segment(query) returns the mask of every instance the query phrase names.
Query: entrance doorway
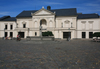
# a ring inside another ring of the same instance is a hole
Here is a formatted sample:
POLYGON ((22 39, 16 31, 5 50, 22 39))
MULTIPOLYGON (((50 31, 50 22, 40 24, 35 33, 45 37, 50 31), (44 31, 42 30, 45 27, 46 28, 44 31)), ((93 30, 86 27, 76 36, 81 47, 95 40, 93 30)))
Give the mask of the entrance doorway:
POLYGON ((20 38, 24 38, 24 32, 18 32, 18 34, 22 37, 20 38))
POLYGON ((66 38, 70 37, 71 39, 71 32, 63 32, 63 38, 66 38))

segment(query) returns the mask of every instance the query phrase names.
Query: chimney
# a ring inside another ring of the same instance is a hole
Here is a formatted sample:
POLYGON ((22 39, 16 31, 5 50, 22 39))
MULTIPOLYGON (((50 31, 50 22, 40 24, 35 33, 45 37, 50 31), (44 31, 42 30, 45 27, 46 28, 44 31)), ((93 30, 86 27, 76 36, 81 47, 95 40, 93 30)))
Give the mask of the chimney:
POLYGON ((51 7, 49 6, 47 6, 47 10, 51 10, 51 7))

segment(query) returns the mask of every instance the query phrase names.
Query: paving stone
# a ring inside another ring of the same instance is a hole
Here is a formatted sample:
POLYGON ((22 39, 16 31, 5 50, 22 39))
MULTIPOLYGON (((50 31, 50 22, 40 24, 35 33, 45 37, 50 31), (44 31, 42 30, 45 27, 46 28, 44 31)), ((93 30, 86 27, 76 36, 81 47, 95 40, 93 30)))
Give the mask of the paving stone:
POLYGON ((100 42, 93 42, 90 40, 79 40, 63 41, 65 40, 57 41, 30 41, 22 40, 18 42, 15 40, 1 40, 0 38, 0 69, 100 69, 100 42))

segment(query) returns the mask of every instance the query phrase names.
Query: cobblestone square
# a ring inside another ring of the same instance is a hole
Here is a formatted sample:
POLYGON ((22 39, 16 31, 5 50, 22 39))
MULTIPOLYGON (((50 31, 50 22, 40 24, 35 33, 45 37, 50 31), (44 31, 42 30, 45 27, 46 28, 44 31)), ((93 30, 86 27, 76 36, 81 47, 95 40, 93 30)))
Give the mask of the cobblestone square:
POLYGON ((79 40, 63 41, 65 40, 59 41, 29 41, 23 40, 19 41, 13 40, 1 40, 0 38, 0 69, 100 69, 100 42, 93 42, 90 40, 79 40))

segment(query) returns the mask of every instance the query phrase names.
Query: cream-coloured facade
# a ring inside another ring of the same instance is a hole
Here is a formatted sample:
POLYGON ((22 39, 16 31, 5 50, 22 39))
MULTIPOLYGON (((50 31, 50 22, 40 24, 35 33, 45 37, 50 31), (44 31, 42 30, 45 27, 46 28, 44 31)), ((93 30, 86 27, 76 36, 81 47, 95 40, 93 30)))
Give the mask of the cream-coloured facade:
POLYGON ((93 33, 98 32, 100 32, 100 18, 93 18, 91 19, 78 19, 77 22, 77 38, 82 38, 82 32, 85 32, 85 38, 88 39, 89 37, 89 32, 93 33))
POLYGON ((16 37, 18 33, 21 34, 22 37, 25 38, 28 36, 40 36, 41 32, 40 34, 40 26, 42 26, 42 32, 48 31, 52 31, 52 34, 53 32, 55 38, 59 38, 64 39, 68 37, 69 36, 72 38, 70 39, 79 38, 84 38, 88 39, 91 38, 89 34, 90 31, 92 33, 96 32, 100 32, 100 19, 99 17, 97 18, 98 17, 83 19, 78 18, 78 14, 75 12, 73 12, 73 10, 76 11, 75 9, 66 9, 54 10, 50 11, 50 9, 48 10, 43 8, 41 9, 33 12, 29 12, 25 11, 21 12, 18 16, 17 15, 14 21, 14 18, 8 17, 4 18, 6 19, 1 18, 0 23, 0 37, 8 36, 9 38, 9 36, 16 37), (28 14, 31 16, 26 16, 24 15, 28 14))

